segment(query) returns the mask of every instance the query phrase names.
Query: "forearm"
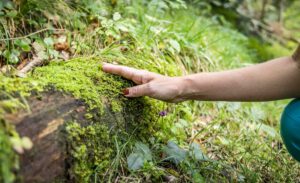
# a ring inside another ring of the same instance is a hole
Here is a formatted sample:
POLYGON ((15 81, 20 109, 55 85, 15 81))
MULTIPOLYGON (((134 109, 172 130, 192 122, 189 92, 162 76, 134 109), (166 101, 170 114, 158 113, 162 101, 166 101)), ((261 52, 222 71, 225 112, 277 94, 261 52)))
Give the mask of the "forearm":
POLYGON ((184 83, 184 88, 182 92, 182 98, 187 99, 191 99, 215 101, 266 101, 280 99, 300 97, 300 70, 297 66, 296 62, 290 57, 285 57, 276 59, 260 64, 244 68, 220 72, 202 73, 191 75, 183 77, 184 83))

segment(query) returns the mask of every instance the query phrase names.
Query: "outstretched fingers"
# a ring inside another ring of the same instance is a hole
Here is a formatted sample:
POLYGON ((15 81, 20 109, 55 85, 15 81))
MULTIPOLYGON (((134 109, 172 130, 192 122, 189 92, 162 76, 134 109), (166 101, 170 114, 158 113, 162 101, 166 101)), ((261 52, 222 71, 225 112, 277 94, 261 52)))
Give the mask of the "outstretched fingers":
POLYGON ((103 66, 103 71, 109 73, 119 75, 125 78, 133 81, 137 84, 141 84, 146 83, 158 76, 158 74, 152 73, 144 70, 140 70, 129 67, 104 63, 103 66))
POLYGON ((134 97, 149 96, 151 93, 151 91, 149 87, 149 86, 148 82, 147 84, 138 85, 133 87, 127 88, 123 91, 124 95, 127 97, 134 97))

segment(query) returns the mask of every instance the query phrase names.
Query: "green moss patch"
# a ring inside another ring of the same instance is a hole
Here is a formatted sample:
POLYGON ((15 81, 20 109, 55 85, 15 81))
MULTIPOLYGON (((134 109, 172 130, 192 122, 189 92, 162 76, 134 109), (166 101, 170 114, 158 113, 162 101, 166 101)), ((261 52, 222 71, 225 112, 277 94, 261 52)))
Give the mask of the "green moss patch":
MULTIPOLYGON (((111 138, 116 135, 125 142, 132 133, 137 134, 130 140, 134 141, 138 140, 149 141, 149 137, 156 137, 166 142, 174 133, 170 133, 166 135, 160 131, 170 129, 170 127, 178 116, 172 114, 167 118, 160 117, 158 113, 168 107, 162 102, 147 98, 128 99, 121 94, 121 90, 134 84, 118 76, 105 73, 101 70, 102 61, 98 58, 77 58, 66 62, 53 61, 49 65, 37 68, 26 78, 8 78, 0 75, 3 81, 0 86, 3 91, 2 96, 2 103, 9 99, 17 102, 19 107, 26 108, 26 97, 33 95, 38 95, 49 90, 54 90, 72 95, 77 99, 84 101, 88 107, 88 111, 85 116, 89 124, 81 125, 80 121, 67 123, 66 130, 68 161, 70 167, 69 174, 71 179, 81 182, 88 182, 94 176, 99 177, 103 176, 108 169, 117 151, 112 143, 111 138)), ((15 107, 7 104, 3 113, 18 111, 15 107)), ((15 165, 15 159, 6 160, 10 162, 1 162, 3 166, 8 164, 15 165)), ((1 139, 6 142, 8 147, 13 145, 5 138, 1 139)), ((11 156, 16 156, 10 147, 10 152, 11 156)), ((174 106, 167 109, 171 111, 175 109, 174 106)), ((156 68, 148 66, 150 71, 156 68)))
POLYGON ((108 128, 98 123, 93 124, 86 127, 81 127, 77 122, 71 122, 66 126, 68 145, 67 144, 68 150, 71 162, 68 162, 72 165, 69 171, 71 178, 77 182, 89 182, 91 179, 93 174, 102 175, 107 171, 107 167, 109 166, 112 152, 111 146, 112 144, 108 132, 108 128))

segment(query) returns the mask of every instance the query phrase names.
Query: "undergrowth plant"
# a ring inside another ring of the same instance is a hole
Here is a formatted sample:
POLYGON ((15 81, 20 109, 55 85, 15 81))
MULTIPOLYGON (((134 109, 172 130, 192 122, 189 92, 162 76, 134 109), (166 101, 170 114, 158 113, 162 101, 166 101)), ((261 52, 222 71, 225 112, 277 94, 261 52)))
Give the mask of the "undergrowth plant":
MULTIPOLYGON (((279 113, 287 101, 267 103, 232 103, 216 102, 216 103, 192 101, 176 104, 169 104, 146 98, 130 101, 119 96, 121 88, 132 84, 113 76, 103 75, 100 65, 95 59, 134 67, 172 76, 234 68, 253 64, 262 55, 268 55, 263 51, 258 54, 259 45, 241 33, 224 19, 220 25, 220 17, 209 14, 211 8, 206 4, 206 9, 200 10, 181 0, 169 1, 146 0, 136 1, 110 1, 98 0, 42 1, 28 0, 15 4, 8 0, 0 3, 1 37, 6 40, 1 42, 0 53, 7 63, 18 64, 23 53, 33 54, 33 44, 41 44, 48 59, 59 58, 53 46, 57 40, 54 29, 64 29, 68 39, 72 56, 80 58, 67 62, 56 59, 47 66, 36 69, 31 79, 39 81, 41 86, 55 85, 56 89, 72 93, 76 97, 84 100, 91 109, 100 109, 103 103, 99 99, 103 93, 116 100, 110 102, 114 112, 137 113, 135 107, 143 103, 142 117, 151 124, 137 120, 129 121, 133 125, 131 133, 118 135, 113 133, 107 127, 99 126, 96 120, 90 127, 82 127, 75 122, 69 122, 66 131, 70 134, 69 140, 74 141, 70 149, 75 165, 71 171, 81 182, 139 182, 143 181, 154 182, 267 182, 294 182, 299 181, 299 165, 291 159, 283 145, 279 133, 279 113), (45 32, 14 40, 8 38, 22 35, 22 31, 10 30, 13 25, 20 25, 23 20, 25 26, 19 29, 36 31, 47 28, 45 32), (84 142, 85 132, 93 143, 84 142), (94 146, 102 137, 106 143, 94 146), (80 77, 70 79, 74 73, 80 77), (97 84, 89 78, 96 78, 97 84), (40 12, 43 17, 36 17, 40 12), (104 157, 105 161, 101 160, 100 155, 104 157), (67 78, 71 82, 63 82, 67 78), (112 88, 108 83, 114 83, 112 88), (108 150, 103 153, 102 148, 108 150), (101 133, 108 130, 107 134, 101 133), (92 152, 87 156, 86 152, 92 152), (94 93, 90 92, 91 87, 94 93)), ((11 80, 1 76, 3 80, 2 84, 10 86, 11 80)), ((93 115, 90 113, 86 116, 93 120, 93 115)), ((24 91, 29 86, 23 86, 20 90, 24 91)), ((106 112, 102 108, 100 113, 106 112)), ((13 179, 9 177, 8 182, 13 179)))

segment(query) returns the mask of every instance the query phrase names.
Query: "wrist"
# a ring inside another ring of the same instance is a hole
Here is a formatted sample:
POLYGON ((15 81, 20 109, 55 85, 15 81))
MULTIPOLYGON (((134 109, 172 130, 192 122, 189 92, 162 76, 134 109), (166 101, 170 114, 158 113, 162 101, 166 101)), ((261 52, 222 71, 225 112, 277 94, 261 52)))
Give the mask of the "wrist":
POLYGON ((194 78, 193 75, 187 75, 189 76, 184 76, 178 77, 179 83, 178 82, 179 89, 179 93, 178 97, 180 100, 181 101, 189 100, 194 98, 192 96, 196 94, 197 92, 195 89, 195 87, 196 83, 194 78))

